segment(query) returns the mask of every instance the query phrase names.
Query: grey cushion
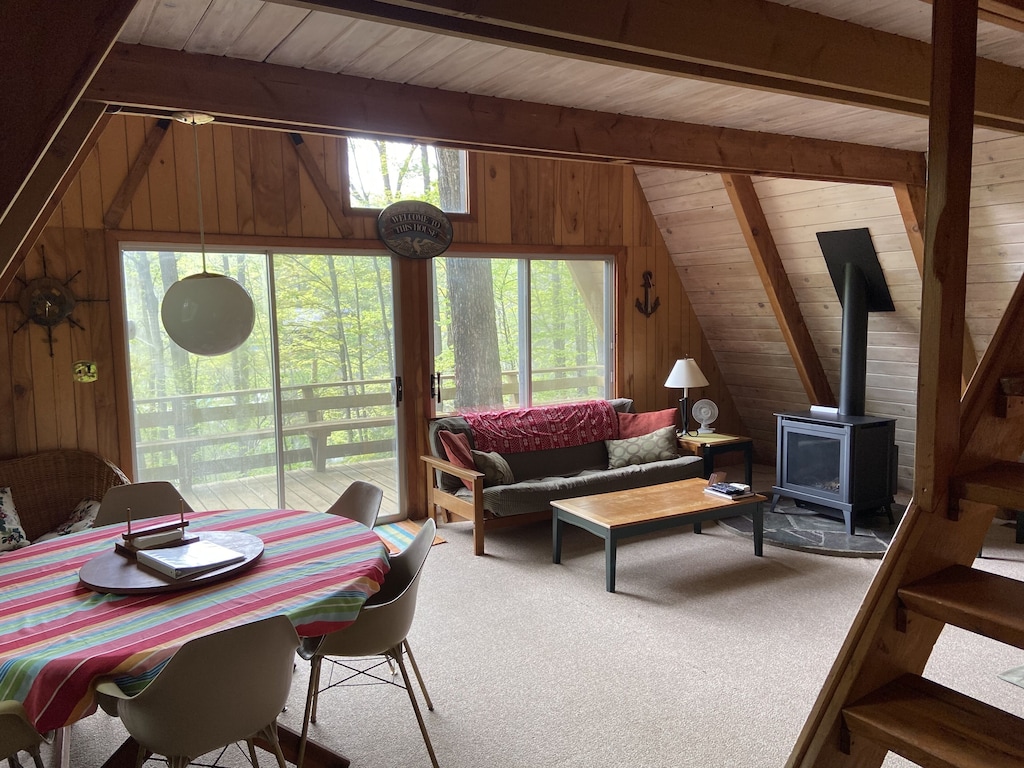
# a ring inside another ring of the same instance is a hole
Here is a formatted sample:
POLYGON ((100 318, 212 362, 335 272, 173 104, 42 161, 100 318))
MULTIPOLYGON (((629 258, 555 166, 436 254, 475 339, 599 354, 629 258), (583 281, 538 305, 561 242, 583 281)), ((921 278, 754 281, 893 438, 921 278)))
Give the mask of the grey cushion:
POLYGON ((603 441, 598 441, 582 445, 517 453, 503 454, 517 481, 565 475, 573 475, 588 469, 605 469, 608 465, 607 452, 603 441))
POLYGON ((484 487, 494 485, 507 485, 516 481, 507 461, 498 452, 486 452, 471 450, 476 469, 484 474, 484 487))
MULTIPOLYGON (((631 465, 616 469, 590 469, 568 477, 550 477, 519 481, 513 484, 487 487, 483 489, 484 508, 497 517, 550 510, 550 501, 626 489, 703 476, 703 460, 698 456, 685 456, 666 461, 659 461, 641 465, 631 465)), ((462 485, 456 495, 471 501, 472 493, 462 485)))

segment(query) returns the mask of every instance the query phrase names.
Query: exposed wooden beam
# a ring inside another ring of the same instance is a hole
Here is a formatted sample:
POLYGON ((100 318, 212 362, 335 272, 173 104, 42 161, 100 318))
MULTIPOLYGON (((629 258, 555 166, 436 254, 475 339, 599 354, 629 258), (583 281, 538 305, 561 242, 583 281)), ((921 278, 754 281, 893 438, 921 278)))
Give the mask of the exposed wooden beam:
POLYGON ((144 143, 104 216, 104 228, 109 229, 115 229, 119 227, 127 208, 131 203, 133 197, 139 185, 145 176, 158 149, 166 136, 170 123, 170 119, 164 118, 158 121, 146 137, 144 143))
POLYGON ((98 139, 109 119, 102 104, 83 102, 76 106, 32 172, 7 216, 0 223, 0 296, 4 295, 32 247, 98 139))
POLYGON ((302 137, 295 133, 289 133, 291 140, 301 164, 309 177, 338 229, 344 237, 352 237, 354 232, 351 222, 345 215, 343 206, 337 194, 330 188, 323 173, 302 137))
POLYGON ((865 738, 854 738, 844 751, 840 741, 842 707, 906 672, 921 674, 943 625, 938 622, 917 618, 911 631, 900 632, 895 621, 898 587, 932 572, 943 563, 972 563, 992 519, 990 510, 963 505, 957 523, 949 519, 949 480, 961 449, 960 414, 960 381, 968 235, 972 136, 971 113, 977 6, 972 0, 936 0, 933 11, 934 79, 932 90, 934 108, 929 127, 930 169, 928 180, 918 398, 914 495, 790 757, 786 768, 876 768, 885 760, 886 748, 865 738))
MULTIPOLYGON (((979 20, 1003 26, 1024 33, 1024 0, 980 0, 978 14, 979 20)), ((931 0, 924 0, 924 2, 931 2, 931 0)))
MULTIPOLYGON (((4 72, 3 128, 0 132, 0 223, 7 217, 21 191, 74 107, 85 87, 108 51, 135 4, 135 0, 84 0, 73 2, 39 2, 35 0, 4 0, 0 7, 0 27, 3 31, 0 47, 0 72, 4 72)), ((0 258, 9 259, 11 252, 0 252, 0 258)))
MULTIPOLYGON (((923 186, 895 184, 893 188, 920 275, 924 275, 924 224, 926 191, 923 186)), ((961 390, 965 392, 978 364, 978 356, 970 331, 965 318, 961 390)))
POLYGON ((973 127, 971 119, 976 41, 976 0, 936 0, 933 33, 936 51, 932 90, 933 113, 929 134, 929 164, 925 224, 925 250, 921 323, 914 497, 923 509, 934 514, 946 514, 948 483, 960 451, 960 380, 963 369, 963 346, 972 167, 973 127))
POLYGON ((680 167, 697 170, 864 183, 924 183, 926 162, 922 153, 845 143, 697 125, 489 97, 205 55, 181 53, 152 47, 117 45, 88 89, 87 97, 140 111, 201 110, 218 116, 218 120, 292 131, 395 136, 459 148, 680 167))
MULTIPOLYGON (((535 0, 359 0, 283 0, 289 4, 339 12, 356 17, 387 20, 407 26, 606 63, 918 115, 928 115, 931 48, 928 43, 762 0, 690 0, 671 4, 658 0, 535 0), (808 41, 826 41, 828 45, 808 45, 808 41)), ((978 59, 975 121, 981 126, 1017 131, 1024 131, 1024 70, 997 62, 978 59)), ((1018 0, 989 0, 991 14, 1004 19, 1017 12, 1018 0)))
POLYGON ((836 405, 836 400, 799 306, 750 176, 727 175, 722 178, 744 237, 809 400, 813 405, 836 405))

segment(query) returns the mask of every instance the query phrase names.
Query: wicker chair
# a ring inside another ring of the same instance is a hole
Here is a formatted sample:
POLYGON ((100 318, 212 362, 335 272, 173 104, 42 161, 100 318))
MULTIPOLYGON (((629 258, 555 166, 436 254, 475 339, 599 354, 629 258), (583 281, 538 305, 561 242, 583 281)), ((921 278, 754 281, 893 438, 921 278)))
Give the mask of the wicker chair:
POLYGON ((11 487, 14 503, 28 539, 33 540, 63 524, 81 500, 89 498, 101 501, 109 487, 126 484, 130 482, 124 473, 112 463, 93 453, 69 449, 58 449, 0 461, 0 487, 11 487))

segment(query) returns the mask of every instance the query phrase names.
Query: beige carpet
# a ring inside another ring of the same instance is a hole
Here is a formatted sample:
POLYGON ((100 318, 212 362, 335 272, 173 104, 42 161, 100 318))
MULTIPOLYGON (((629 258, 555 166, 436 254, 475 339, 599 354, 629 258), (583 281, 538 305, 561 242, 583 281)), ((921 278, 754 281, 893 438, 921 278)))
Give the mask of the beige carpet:
MULTIPOLYGON (((419 595, 419 608, 410 638, 437 709, 425 715, 442 768, 508 768, 621 766, 631 768, 765 768, 783 766, 880 560, 829 557, 767 546, 764 558, 754 558, 747 539, 708 524, 703 535, 675 531, 627 541, 619 549, 616 594, 604 590, 604 554, 600 541, 578 529, 566 529, 562 565, 552 565, 550 524, 499 532, 487 538, 487 557, 473 557, 469 524, 455 522, 439 529, 449 543, 431 549, 419 595)), ((316 737, 351 757, 356 768, 430 766, 405 693, 389 686, 336 690, 324 697, 316 737)), ((1024 664, 1024 651, 948 628, 940 637, 927 672, 932 678, 1024 717, 1024 690, 997 677, 1001 672, 1024 664)), ((96 768, 122 738, 121 724, 101 714, 83 720, 75 727, 73 766, 96 768)), ((1024 579, 1024 546, 1014 545, 1012 528, 993 526, 980 567, 1024 579)), ((300 661, 285 722, 297 727, 301 719, 307 667, 300 661)), ((236 752, 223 765, 246 765, 236 752)), ((891 755, 885 766, 910 765, 891 755)))

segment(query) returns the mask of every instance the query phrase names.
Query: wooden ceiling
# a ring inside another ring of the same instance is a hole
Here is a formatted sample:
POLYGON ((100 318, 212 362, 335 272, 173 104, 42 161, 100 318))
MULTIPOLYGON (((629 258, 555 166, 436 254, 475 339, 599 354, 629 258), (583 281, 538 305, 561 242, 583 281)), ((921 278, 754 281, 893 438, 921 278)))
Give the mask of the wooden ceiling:
MULTIPOLYGON (((930 6, 920 0, 873 1, 833 0, 691 0, 683 4, 656 0, 430 0, 340 0, 265 2, 258 0, 127 0, 52 5, 13 0, 3 7, 11 45, 1 55, 5 70, 23 74, 9 85, 11 131, 0 132, 0 215, 6 216, 18 186, 36 166, 79 98, 150 112, 192 108, 277 127, 410 136, 463 146, 685 166, 708 170, 820 176, 819 169, 798 167, 807 147, 793 137, 923 152, 927 144, 930 6), (730 150, 730 138, 745 144, 745 152, 730 150), (758 141, 769 145, 761 157, 758 141)), ((1024 0, 984 0, 979 43, 976 121, 981 140, 1024 128, 1024 0)), ((850 150, 823 144, 823 154, 850 157, 850 150)), ((858 173, 839 164, 839 176, 858 173)))
MULTIPOLYGON (((46 201, 74 166, 76 150, 94 137, 105 107, 156 115, 189 108, 212 113, 224 121, 289 130, 403 136, 459 147, 744 174, 888 184, 923 184, 928 129, 930 5, 920 0, 690 0, 684 3, 655 0, 342 0, 264 2, 260 0, 88 0, 64 5, 12 0, 4 3, 5 46, 0 51, 0 68, 20 75, 9 79, 0 151, 0 264, 21 247, 46 201)), ((982 0, 974 134, 978 142, 1024 131, 1024 0, 982 0)))
MULTIPOLYGON (((920 0, 792 0, 774 4, 757 0, 708 0, 677 3, 648 0, 470 2, 455 0, 324 0, 320 2, 265 2, 254 0, 138 0, 118 38, 119 43, 242 60, 527 103, 579 109, 610 114, 919 151, 926 149, 931 7, 920 0)), ((1004 25, 982 21, 979 35, 978 124, 991 128, 1024 129, 1024 47, 1021 43, 1021 0, 1001 4, 1004 25)), ((339 104, 331 119, 340 129, 389 132, 387 125, 362 122, 339 104)), ((425 96, 417 89, 409 92, 410 110, 425 96)))

